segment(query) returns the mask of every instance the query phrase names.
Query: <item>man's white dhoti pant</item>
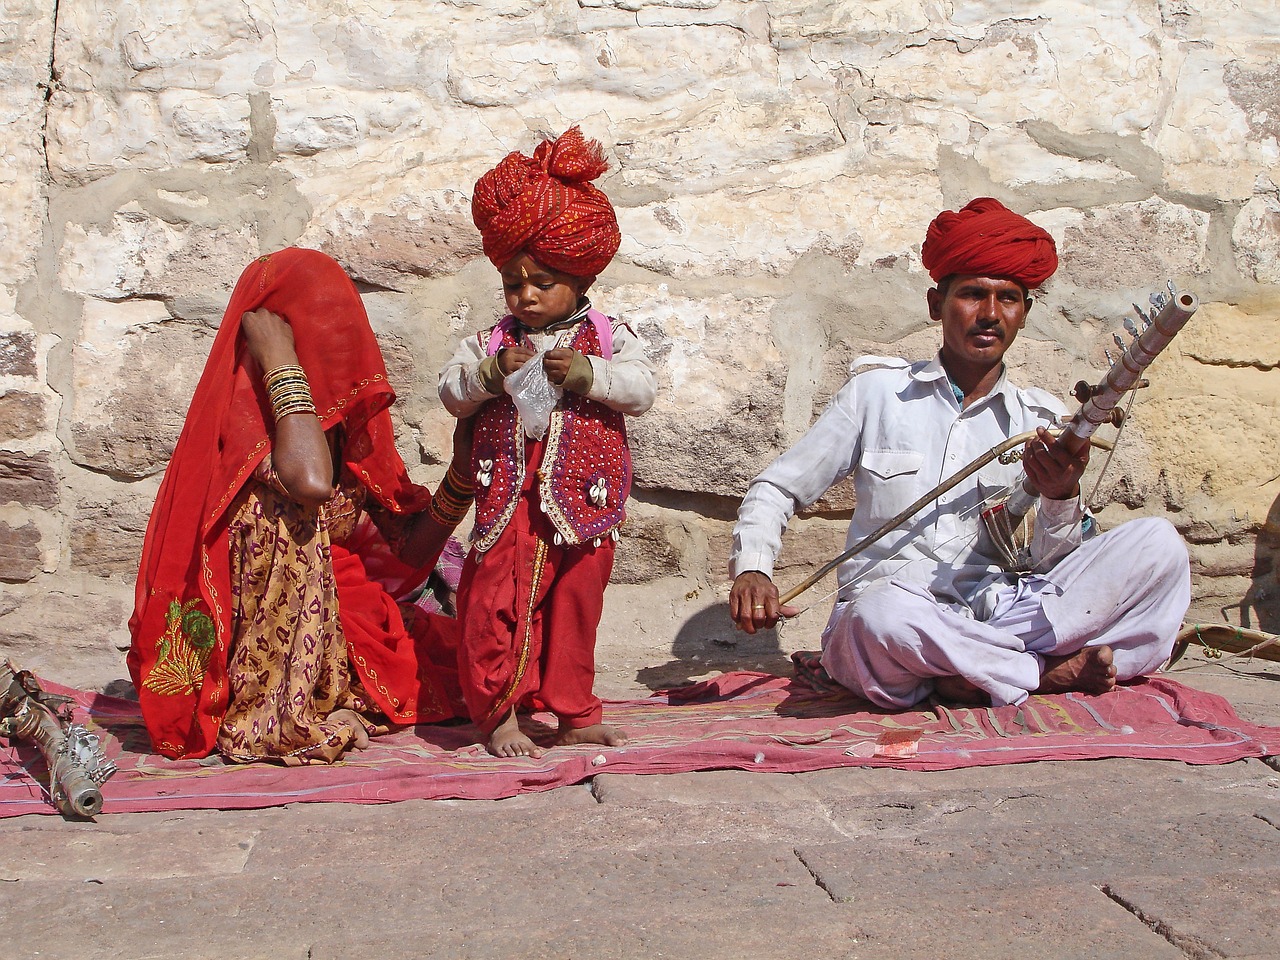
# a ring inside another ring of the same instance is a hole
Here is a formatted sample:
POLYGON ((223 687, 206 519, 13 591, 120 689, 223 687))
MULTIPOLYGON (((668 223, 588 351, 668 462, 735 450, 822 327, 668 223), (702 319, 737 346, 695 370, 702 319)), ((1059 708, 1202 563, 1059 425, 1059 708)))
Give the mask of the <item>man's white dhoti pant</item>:
POLYGON ((888 709, 911 706, 930 695, 935 677, 961 676, 990 694, 993 705, 1018 704, 1039 686, 1044 658, 1071 655, 1088 646, 1110 646, 1120 682, 1155 670, 1168 657, 1191 597, 1187 549, 1174 527, 1162 518, 1143 518, 1126 523, 1081 544, 1045 574, 1025 576, 999 591, 992 616, 984 622, 973 619, 967 608, 941 603, 920 583, 888 577, 869 584, 852 600, 837 602, 823 635, 823 666, 836 681, 888 709))

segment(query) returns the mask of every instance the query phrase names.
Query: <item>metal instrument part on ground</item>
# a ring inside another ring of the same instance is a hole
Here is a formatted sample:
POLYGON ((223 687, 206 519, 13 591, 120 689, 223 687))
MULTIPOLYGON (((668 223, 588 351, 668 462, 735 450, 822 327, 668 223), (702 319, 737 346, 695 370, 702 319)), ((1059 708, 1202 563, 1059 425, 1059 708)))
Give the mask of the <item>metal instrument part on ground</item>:
POLYGON ((116 771, 115 764, 103 754, 98 738, 81 725, 71 722, 70 699, 45 692, 31 672, 18 670, 7 660, 0 663, 0 735, 12 742, 29 742, 40 750, 46 762, 49 781, 48 792, 58 810, 67 818, 91 818, 101 812, 103 800, 100 788, 116 771))

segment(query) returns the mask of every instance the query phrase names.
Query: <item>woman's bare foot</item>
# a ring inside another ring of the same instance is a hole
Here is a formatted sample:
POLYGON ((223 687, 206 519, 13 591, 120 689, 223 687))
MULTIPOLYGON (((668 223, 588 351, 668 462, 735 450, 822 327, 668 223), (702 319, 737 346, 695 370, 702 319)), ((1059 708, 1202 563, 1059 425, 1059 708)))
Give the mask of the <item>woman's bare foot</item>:
POLYGON ((1057 693, 1074 691, 1092 694, 1105 694, 1116 687, 1116 670, 1112 648, 1103 645, 1095 647, 1087 647, 1072 655, 1063 657, 1047 658, 1037 693, 1057 693))
POLYGON ((492 733, 487 744, 487 748, 490 754, 497 757, 514 757, 525 756, 533 758, 541 758, 545 752, 520 730, 516 712, 513 707, 504 720, 492 733))
POLYGON ((618 728, 601 724, 595 724, 590 726, 578 728, 569 728, 560 726, 556 741, 557 745, 598 744, 608 746, 621 746, 627 742, 627 735, 618 728))
POLYGON ((970 706, 990 706, 990 695, 968 679, 958 676, 934 677, 934 697, 941 702, 960 704, 970 706))
POLYGON ((359 751, 367 748, 370 743, 369 733, 362 719, 355 711, 348 709, 339 709, 330 713, 327 719, 331 722, 339 722, 349 727, 353 733, 346 749, 359 751))

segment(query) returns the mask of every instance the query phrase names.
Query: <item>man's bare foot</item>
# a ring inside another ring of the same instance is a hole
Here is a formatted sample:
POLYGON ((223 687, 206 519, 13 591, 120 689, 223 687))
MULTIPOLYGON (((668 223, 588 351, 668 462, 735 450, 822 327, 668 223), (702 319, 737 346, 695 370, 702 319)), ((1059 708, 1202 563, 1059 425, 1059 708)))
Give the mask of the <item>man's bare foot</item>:
POLYGON ((492 733, 487 744, 487 748, 490 754, 497 757, 514 757, 525 756, 533 758, 541 758, 545 752, 520 730, 514 707, 504 720, 492 733))
POLYGON ((960 676, 934 677, 934 697, 940 701, 971 706, 990 706, 989 694, 970 681, 960 676))
POLYGON ((618 728, 601 724, 597 724, 580 728, 567 728, 562 726, 559 730, 556 741, 557 745, 598 744, 609 746, 621 746, 627 742, 627 735, 618 728))
POLYGON ((1094 647, 1087 647, 1070 656, 1046 658, 1045 668, 1042 673, 1040 685, 1035 692, 1040 693, 1082 692, 1092 694, 1105 694, 1116 687, 1116 670, 1113 650, 1108 645, 1094 647))

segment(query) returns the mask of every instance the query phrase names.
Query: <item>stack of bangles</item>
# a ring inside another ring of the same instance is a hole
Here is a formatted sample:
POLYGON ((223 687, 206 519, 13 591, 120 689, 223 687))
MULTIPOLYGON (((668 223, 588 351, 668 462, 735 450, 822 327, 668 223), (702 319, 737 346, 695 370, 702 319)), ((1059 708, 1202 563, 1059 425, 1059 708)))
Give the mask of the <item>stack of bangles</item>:
POLYGON ((264 376, 264 383, 276 422, 288 415, 298 413, 316 414, 316 410, 306 375, 302 367, 297 364, 284 364, 269 370, 264 376))
POLYGON ((452 528, 457 526, 465 516, 474 498, 474 489, 470 479, 459 472, 456 464, 451 464, 449 469, 432 499, 428 509, 429 517, 442 526, 452 528))

